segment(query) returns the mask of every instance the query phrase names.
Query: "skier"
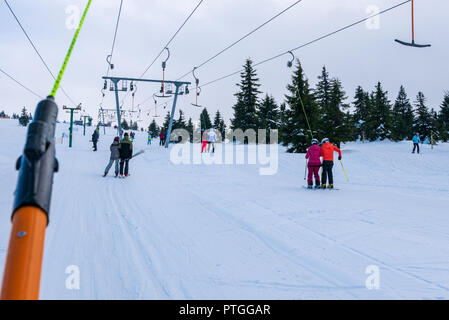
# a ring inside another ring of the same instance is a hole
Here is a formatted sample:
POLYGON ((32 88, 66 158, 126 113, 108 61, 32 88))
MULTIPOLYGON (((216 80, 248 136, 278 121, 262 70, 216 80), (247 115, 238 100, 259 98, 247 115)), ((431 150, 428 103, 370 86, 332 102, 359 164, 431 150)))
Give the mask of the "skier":
POLYGON ((121 141, 119 146, 120 158, 120 177, 123 178, 123 174, 127 177, 129 173, 129 161, 132 157, 133 149, 133 145, 131 141, 130 142, 128 133, 125 133, 123 140, 121 141))
POLYGON ((201 153, 206 152, 206 150, 208 142, 208 137, 207 132, 205 129, 202 134, 202 146, 201 153))
POLYGON ((414 154, 415 152, 416 149, 418 154, 420 153, 419 143, 421 143, 420 136, 419 138, 419 133, 415 133, 417 134, 413 137, 413 143, 414 145, 412 153, 414 154))
POLYGON ((321 143, 321 155, 323 158, 323 167, 321 183, 322 183, 321 188, 326 190, 326 183, 329 178, 329 183, 328 188, 333 190, 333 175, 332 170, 334 163, 334 151, 339 153, 338 161, 342 159, 342 154, 340 149, 330 143, 328 138, 324 138, 321 143))
POLYGON ((110 169, 114 163, 115 161, 115 176, 117 177, 119 173, 119 167, 120 153, 119 149, 120 143, 119 137, 115 137, 113 142, 110 147, 111 154, 109 163, 105 169, 105 171, 103 177, 106 177, 110 169))
POLYGON ((93 148, 94 150, 92 151, 97 151, 97 144, 99 137, 99 132, 98 128, 93 132, 92 136, 93 148))
POLYGON ((313 175, 315 178, 315 189, 320 189, 320 181, 319 170, 321 166, 321 149, 318 145, 318 140, 313 138, 311 142, 312 146, 308 148, 305 158, 309 159, 307 164, 308 172, 308 189, 313 189, 313 175))
POLYGON ((209 131, 208 136, 209 134, 208 143, 208 152, 210 152, 212 146, 212 153, 214 153, 215 149, 215 148, 214 144, 216 139, 216 135, 213 129, 211 128, 209 131))
POLYGON ((151 135, 149 132, 148 135, 147 145, 151 145, 152 139, 151 135))
POLYGON ((164 131, 161 131, 160 135, 159 136, 160 140, 159 145, 162 146, 165 144, 165 138, 164 131))

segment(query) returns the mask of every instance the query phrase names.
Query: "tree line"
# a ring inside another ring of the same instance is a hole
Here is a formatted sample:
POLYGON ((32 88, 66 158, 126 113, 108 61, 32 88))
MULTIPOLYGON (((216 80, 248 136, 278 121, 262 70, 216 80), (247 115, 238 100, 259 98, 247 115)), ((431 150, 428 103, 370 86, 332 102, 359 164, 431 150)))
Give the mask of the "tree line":
POLYGON ((286 147, 288 152, 305 152, 312 138, 329 138, 338 145, 345 142, 359 140, 374 141, 388 139, 394 141, 400 141, 411 138, 417 133, 423 138, 447 142, 449 138, 449 92, 445 93, 439 113, 428 107, 424 93, 418 92, 415 99, 411 101, 402 85, 394 102, 390 101, 388 92, 383 89, 380 81, 372 91, 365 91, 361 86, 357 87, 352 102, 348 102, 348 98, 341 81, 336 77, 332 77, 324 65, 315 88, 311 86, 299 61, 297 59, 290 83, 286 86, 287 92, 282 103, 278 104, 272 96, 258 91, 261 85, 252 61, 247 59, 238 85, 239 90, 235 95, 237 101, 233 107, 234 113, 231 122, 231 129, 279 129, 279 141, 286 147))
MULTIPOLYGON (((449 92, 445 92, 439 113, 427 106, 427 101, 423 92, 419 92, 412 101, 407 94, 404 86, 400 86, 399 91, 394 101, 390 100, 388 91, 384 90, 380 81, 372 90, 366 90, 360 86, 356 88, 352 101, 348 102, 348 97, 343 87, 341 80, 330 75, 325 66, 323 67, 317 83, 314 87, 311 86, 299 60, 296 60, 290 83, 287 84, 283 102, 279 104, 272 95, 259 91, 261 84, 251 59, 247 59, 240 75, 240 81, 237 85, 236 101, 233 107, 233 116, 230 120, 230 129, 252 130, 266 129, 268 138, 270 130, 277 129, 279 133, 279 141, 291 153, 306 152, 312 138, 330 138, 332 142, 338 145, 346 142, 359 140, 370 141, 386 140, 397 141, 409 140, 418 132, 423 141, 426 138, 447 142, 449 138, 449 92)), ((181 109, 178 118, 173 120, 173 129, 185 129, 190 133, 192 142, 194 130, 201 132, 212 128, 218 130, 224 138, 227 127, 221 114, 218 110, 213 121, 205 107, 198 120, 199 125, 195 127, 191 117, 187 121, 181 109)), ((161 128, 153 121, 147 130, 152 137, 158 137, 161 131, 167 131, 170 119, 169 111, 161 128)))

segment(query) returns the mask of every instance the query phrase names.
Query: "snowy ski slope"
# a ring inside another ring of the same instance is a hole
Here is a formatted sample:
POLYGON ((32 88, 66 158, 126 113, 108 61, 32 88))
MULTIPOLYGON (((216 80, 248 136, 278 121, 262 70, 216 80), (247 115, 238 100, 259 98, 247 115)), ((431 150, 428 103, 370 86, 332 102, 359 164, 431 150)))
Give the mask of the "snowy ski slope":
MULTIPOLYGON (((304 189, 304 155, 279 154, 279 174, 260 177, 257 165, 175 165, 170 162, 169 151, 156 145, 146 148, 146 134, 138 132, 135 144, 136 151, 144 148, 147 152, 131 161, 131 178, 121 179, 101 176, 109 158, 109 147, 115 132, 101 133, 98 153, 93 153, 89 143, 92 127, 84 138, 80 126, 75 133, 73 150, 68 150, 67 139, 56 147, 61 170, 55 177, 50 224, 47 231, 40 298, 47 299, 449 299, 449 216, 448 212, 449 178, 449 144, 443 144, 433 150, 423 145, 423 155, 412 155, 410 143, 390 143, 348 144, 343 147, 343 160, 350 179, 347 184, 339 163, 334 168, 336 184, 341 190, 310 191, 304 189), (80 290, 66 289, 66 268, 72 265, 78 266, 80 271, 80 290), (380 268, 380 289, 369 290, 365 284, 369 275, 364 272, 370 265, 380 268)), ((17 176, 14 165, 23 148, 26 130, 11 120, 0 120, 0 273, 3 269, 10 229, 10 216, 17 176)), ((57 135, 58 139, 67 126, 60 123, 57 135)))

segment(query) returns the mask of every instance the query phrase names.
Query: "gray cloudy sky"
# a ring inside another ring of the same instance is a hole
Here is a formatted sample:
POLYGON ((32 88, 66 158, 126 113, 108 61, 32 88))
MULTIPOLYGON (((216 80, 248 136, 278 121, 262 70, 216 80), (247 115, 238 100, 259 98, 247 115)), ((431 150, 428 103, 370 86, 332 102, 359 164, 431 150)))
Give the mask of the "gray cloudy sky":
MULTIPOLYGON (((393 42, 395 38, 410 40, 410 4, 405 5, 380 17, 380 29, 370 29, 363 24, 295 52, 302 63, 310 82, 314 85, 324 64, 331 75, 341 79, 351 102, 357 84, 370 91, 379 80, 390 93, 390 99, 394 100, 402 83, 410 97, 414 98, 420 89, 427 95, 429 107, 438 109, 445 90, 449 90, 449 53, 447 13, 449 9, 449 0, 416 0, 416 42, 432 43, 432 49, 417 49, 401 46, 393 42)), ((368 15, 367 8, 373 5, 383 9, 403 1, 397 0, 304 0, 295 7, 198 71, 202 84, 239 69, 248 57, 257 62, 286 51, 368 15)), ((202 5, 170 46, 172 55, 167 68, 167 78, 176 79, 294 2, 296 0, 204 0, 202 5)), ((137 77, 143 72, 199 1, 195 0, 125 0, 114 56, 115 75, 137 77)), ((107 70, 106 58, 111 48, 115 24, 120 0, 94 0, 61 85, 76 102, 82 102, 87 112, 96 116, 101 99, 102 77, 107 70)), ((74 32, 66 27, 67 7, 73 4, 83 10, 88 0, 8 0, 54 74, 58 72, 74 32)), ((0 6, 0 67, 43 97, 50 92, 53 82, 2 0, 0 6)), ((220 109, 227 122, 231 115, 239 75, 203 88, 200 102, 213 113, 220 109)), ((289 57, 285 56, 256 68, 262 84, 261 90, 274 96, 281 103, 292 72, 285 66, 289 57)), ((0 73, 0 108, 12 113, 25 105, 32 111, 39 100, 0 73)), ((195 96, 191 95, 180 99, 178 106, 190 117, 198 120, 200 110, 190 105, 195 96)), ((158 90, 158 85, 139 85, 135 100, 136 106, 158 90)), ((161 61, 157 61, 147 74, 148 79, 162 77, 161 61)), ((110 108, 115 106, 112 92, 108 92, 103 107, 110 108)), ((56 99, 60 106, 70 103, 60 90, 56 99)), ((151 98, 142 108, 148 110, 154 108, 151 98)), ((130 94, 124 105, 131 107, 130 94)), ((60 119, 67 119, 66 114, 60 112, 60 119)), ((193 81, 191 75, 186 80, 193 81)))

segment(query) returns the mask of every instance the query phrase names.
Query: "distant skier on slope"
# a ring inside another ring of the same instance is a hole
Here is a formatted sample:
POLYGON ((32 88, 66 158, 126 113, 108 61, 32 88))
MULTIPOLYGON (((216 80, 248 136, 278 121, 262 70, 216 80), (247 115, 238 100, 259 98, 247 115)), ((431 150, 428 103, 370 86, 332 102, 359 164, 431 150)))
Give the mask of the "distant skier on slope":
POLYGON ((96 129, 95 130, 92 135, 93 148, 94 150, 92 151, 97 151, 97 145, 99 137, 99 130, 98 128, 96 129))
POLYGON ((152 139, 152 137, 150 133, 148 133, 148 136, 147 145, 151 145, 152 139))
POLYGON ((415 133, 417 134, 413 137, 413 143, 414 145, 412 153, 414 154, 416 149, 417 149, 417 152, 419 155, 420 151, 419 143, 421 143, 420 136, 419 138, 419 133, 415 133))
POLYGON ((322 183, 321 188, 326 190, 326 183, 329 178, 329 183, 328 188, 333 190, 333 174, 332 170, 334 163, 334 152, 339 152, 339 160, 343 159, 342 158, 342 154, 340 149, 330 143, 328 138, 324 138, 321 143, 321 155, 323 158, 323 167, 321 183, 322 183))
POLYGON ((165 144, 165 138, 164 131, 161 131, 159 136, 160 140, 159 145, 162 146, 165 144))
POLYGON ((311 143, 312 145, 307 151, 305 158, 309 160, 307 165, 308 171, 308 189, 313 189, 313 175, 315 178, 315 189, 320 188, 320 181, 319 170, 321 166, 321 149, 318 145, 318 139, 312 139, 311 143))
POLYGON ((201 153, 206 152, 206 150, 208 142, 208 135, 206 130, 204 130, 202 134, 202 146, 201 153))
POLYGON ((133 153, 133 145, 131 141, 130 142, 128 133, 125 133, 123 140, 121 141, 119 146, 120 158, 120 177, 123 178, 123 174, 124 174, 126 178, 129 174, 129 161, 132 157, 133 153))
POLYGON ((210 129, 208 135, 208 152, 211 152, 211 147, 212 149, 212 153, 216 152, 215 151, 215 145, 216 135, 213 129, 210 129))
POLYGON ((119 169, 120 151, 119 149, 120 143, 119 137, 115 137, 113 142, 110 147, 111 154, 110 156, 110 160, 105 170, 103 177, 106 177, 110 169, 114 163, 115 161, 115 176, 117 177, 119 173, 119 169))

